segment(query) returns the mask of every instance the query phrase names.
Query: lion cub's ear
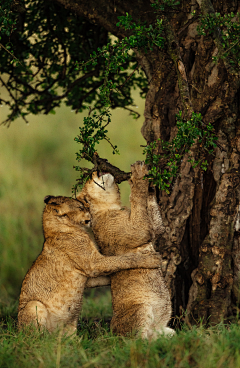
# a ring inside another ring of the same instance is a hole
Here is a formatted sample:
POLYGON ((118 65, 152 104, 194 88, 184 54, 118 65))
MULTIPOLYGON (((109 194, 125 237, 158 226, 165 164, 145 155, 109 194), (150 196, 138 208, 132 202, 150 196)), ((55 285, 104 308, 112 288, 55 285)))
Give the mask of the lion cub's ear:
POLYGON ((48 196, 45 196, 44 201, 44 203, 48 204, 48 202, 49 202, 51 198, 52 198, 54 197, 50 195, 46 195, 48 196))
POLYGON ((44 198, 44 203, 48 204, 49 207, 61 216, 62 215, 64 215, 66 211, 65 212, 61 205, 62 204, 57 203, 56 201, 56 197, 49 195, 44 198), (54 200, 55 198, 55 202, 54 200))
POLYGON ((88 209, 90 207, 88 202, 87 202, 86 198, 84 198, 80 197, 76 199, 82 204, 84 208, 88 209))
POLYGON ((57 197, 49 195, 47 195, 44 199, 44 203, 48 204, 55 205, 59 206, 61 203, 59 203, 57 197))
POLYGON ((90 207, 85 194, 83 190, 77 195, 76 199, 80 202, 82 203, 85 208, 89 208, 90 207))
POLYGON ((57 198, 53 196, 49 195, 44 198, 44 202, 47 204, 59 206, 61 204, 57 202, 57 198), (55 198, 55 202, 54 200, 55 198))

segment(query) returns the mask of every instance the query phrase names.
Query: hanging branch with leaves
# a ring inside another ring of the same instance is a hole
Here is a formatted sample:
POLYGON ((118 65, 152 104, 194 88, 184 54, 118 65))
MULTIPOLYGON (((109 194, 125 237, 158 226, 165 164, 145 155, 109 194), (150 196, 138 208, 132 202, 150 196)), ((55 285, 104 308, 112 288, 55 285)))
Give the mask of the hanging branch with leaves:
MULTIPOLYGON (((91 59, 83 65, 86 69, 88 63, 92 63, 96 65, 97 61, 100 56, 105 58, 105 64, 106 68, 104 76, 104 84, 101 86, 100 93, 101 98, 104 103, 104 108, 97 114, 95 111, 92 116, 84 117, 83 127, 80 128, 80 133, 74 140, 81 144, 81 148, 77 154, 77 160, 86 159, 94 164, 93 169, 88 169, 75 166, 75 169, 80 172, 80 176, 77 180, 78 183, 73 188, 74 192, 91 176, 92 172, 98 170, 112 173, 115 177, 116 182, 120 182, 129 178, 129 174, 114 170, 109 163, 107 168, 102 166, 103 162, 98 156, 96 146, 101 140, 105 140, 113 147, 113 154, 118 153, 117 146, 112 145, 107 135, 107 126, 111 120, 111 115, 110 110, 112 93, 121 93, 121 86, 117 86, 109 77, 110 73, 116 74, 123 68, 122 63, 126 62, 132 49, 136 49, 144 54, 150 51, 155 47, 163 48, 169 37, 169 30, 164 28, 164 23, 162 19, 157 18, 155 24, 147 26, 146 24, 136 24, 130 15, 126 13, 126 16, 119 17, 118 26, 130 31, 131 35, 121 40, 116 40, 113 45, 110 43, 91 55, 91 59)), ((206 153, 210 156, 217 145, 217 138, 214 132, 214 127, 210 124, 206 125, 202 120, 202 116, 193 112, 188 119, 184 118, 180 110, 177 116, 177 126, 178 130, 175 138, 168 142, 165 142, 161 140, 152 142, 144 148, 143 152, 146 156, 146 162, 149 166, 149 171, 148 178, 154 185, 165 191, 169 194, 173 185, 174 181, 179 174, 180 165, 184 155, 190 152, 190 149, 196 141, 198 145, 198 158, 194 158, 189 154, 189 160, 194 168, 199 165, 202 170, 206 170, 208 163, 206 157, 206 153)), ((159 10, 163 11, 166 6, 177 6, 178 2, 172 0, 171 5, 168 0, 161 4, 157 1, 151 5, 159 16, 159 10)), ((108 161, 104 160, 105 165, 108 161)))
MULTIPOLYGON (((105 171, 101 166, 102 162, 97 153, 96 145, 102 140, 106 140, 113 147, 113 154, 118 153, 117 146, 112 145, 107 135, 107 126, 111 120, 110 110, 112 93, 121 93, 121 87, 108 78, 110 73, 117 73, 122 67, 122 63, 127 61, 129 53, 132 49, 136 49, 142 52, 146 53, 156 47, 163 48, 165 43, 165 32, 162 20, 157 18, 155 25, 137 24, 132 21, 132 17, 128 14, 120 17, 117 26, 122 27, 126 30, 130 30, 132 34, 122 40, 115 41, 113 45, 110 43, 97 53, 92 54, 89 63, 97 64, 97 60, 100 56, 105 57, 105 63, 106 69, 104 77, 105 79, 100 91, 100 95, 105 106, 98 114, 95 111, 92 116, 84 117, 83 127, 80 128, 80 134, 74 139, 81 144, 81 148, 77 154, 77 160, 86 159, 94 164, 94 169, 88 169, 75 166, 75 169, 80 172, 80 178, 77 179, 78 183, 74 187, 74 191, 86 181, 90 177, 92 172, 96 170, 105 171)), ((152 142, 144 148, 143 154, 146 154, 146 162, 149 166, 149 171, 148 178, 155 185, 169 194, 174 181, 179 174, 180 165, 184 155, 189 152, 193 144, 197 142, 199 150, 198 159, 189 156, 189 160, 194 168, 199 165, 202 170, 206 170, 208 163, 206 157, 206 153, 213 154, 213 150, 217 143, 217 138, 214 132, 214 128, 211 124, 207 125, 203 123, 201 115, 193 112, 189 120, 184 119, 181 111, 178 112, 176 125, 178 129, 176 137, 169 142, 165 142, 160 140, 152 142)), ((117 171, 111 170, 111 165, 108 163, 107 171, 111 173, 115 172, 116 181, 120 182, 129 178, 129 172, 119 176, 117 171)), ((158 14, 160 7, 170 4, 160 4, 156 1, 152 6, 158 14)), ((177 1, 171 6, 178 6, 177 1)))

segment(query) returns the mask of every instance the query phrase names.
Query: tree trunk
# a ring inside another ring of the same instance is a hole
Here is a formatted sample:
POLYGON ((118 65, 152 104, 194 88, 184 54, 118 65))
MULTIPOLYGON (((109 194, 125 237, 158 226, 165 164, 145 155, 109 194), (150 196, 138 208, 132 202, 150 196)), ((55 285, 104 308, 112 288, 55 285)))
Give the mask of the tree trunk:
MULTIPOLYGON (((185 109, 185 117, 192 108, 196 112, 202 112, 204 123, 212 123, 218 132, 218 141, 224 150, 216 149, 216 155, 207 172, 203 174, 198 170, 193 170, 186 157, 182 163, 180 177, 176 182, 170 196, 160 192, 159 199, 166 230, 159 242, 159 250, 163 255, 165 277, 172 294, 174 315, 187 310, 187 321, 193 323, 201 320, 205 323, 215 324, 235 313, 239 295, 239 279, 238 275, 239 239, 236 233, 239 229, 235 225, 239 207, 239 175, 240 129, 239 110, 240 106, 239 93, 239 75, 227 65, 227 61, 212 62, 212 56, 217 54, 217 40, 208 37, 198 36, 197 28, 199 20, 191 21, 188 27, 177 27, 178 16, 171 23, 174 30, 168 37, 168 53, 158 55, 159 64, 155 62, 146 103, 145 120, 142 132, 148 143, 159 137, 167 140, 175 135, 175 114, 180 109, 185 109)), ((216 11, 237 11, 237 4, 228 3, 228 9, 216 8, 216 11)), ((210 5, 204 2, 204 6, 210 5)))
MULTIPOLYGON (((187 310, 187 323, 197 323, 200 319, 206 323, 214 324, 233 316, 238 312, 240 277, 239 202, 240 196, 239 183, 240 127, 240 92, 239 88, 240 74, 229 65, 227 59, 219 59, 216 64, 212 58, 222 51, 218 34, 203 37, 198 34, 199 15, 215 11, 222 14, 240 11, 240 1, 234 0, 227 1, 191 0, 181 2, 180 11, 173 11, 168 14, 162 13, 166 39, 165 50, 155 49, 147 54, 136 51, 138 61, 145 72, 149 83, 149 90, 147 94, 142 133, 148 144, 159 138, 166 140, 172 139, 176 133, 175 115, 180 110, 184 111, 185 117, 189 117, 192 112, 201 112, 205 124, 211 123, 217 131, 218 141, 223 149, 217 148, 207 171, 203 172, 192 168, 187 157, 183 159, 179 176, 170 195, 163 192, 159 192, 159 202, 166 231, 158 241, 158 250, 163 254, 163 271, 172 296, 174 315, 180 315, 187 310), (196 9, 196 16, 190 13, 196 9)), ((150 3, 138 0, 132 2, 116 0, 112 3, 93 0, 77 2, 70 0, 55 0, 101 25, 116 35, 122 37, 128 35, 125 31, 115 26, 118 15, 130 13, 136 23, 140 19, 153 24, 154 16, 150 3)), ((196 147, 192 147, 192 153, 195 154, 196 147)))

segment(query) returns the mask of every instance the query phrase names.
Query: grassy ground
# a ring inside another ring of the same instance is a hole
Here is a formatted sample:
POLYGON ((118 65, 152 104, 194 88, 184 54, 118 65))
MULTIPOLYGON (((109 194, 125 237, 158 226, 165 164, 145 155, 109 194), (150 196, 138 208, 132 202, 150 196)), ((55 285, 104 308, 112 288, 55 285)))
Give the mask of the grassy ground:
POLYGON ((109 330, 109 318, 111 314, 111 303, 108 289, 107 292, 95 295, 93 293, 86 298, 82 316, 79 322, 77 335, 72 338, 62 337, 61 330, 51 335, 46 332, 41 334, 37 331, 18 332, 16 328, 16 308, 2 308, 0 321, 0 367, 9 368, 16 367, 43 368, 64 367, 69 368, 73 367, 92 368, 123 368, 127 367, 136 368, 190 368, 240 368, 240 351, 239 347, 240 335, 240 329, 238 325, 225 326, 221 325, 211 329, 197 328, 188 329, 186 326, 171 339, 163 337, 156 341, 150 342, 144 340, 114 336, 109 330))

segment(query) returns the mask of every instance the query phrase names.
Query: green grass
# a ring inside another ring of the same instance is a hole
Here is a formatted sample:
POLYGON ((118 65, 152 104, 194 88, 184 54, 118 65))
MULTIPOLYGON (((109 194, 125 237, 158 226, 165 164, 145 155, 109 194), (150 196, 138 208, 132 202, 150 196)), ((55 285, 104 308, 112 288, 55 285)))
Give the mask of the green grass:
POLYGON ((128 367, 135 368, 171 368, 175 367, 182 368, 238 368, 240 364, 240 351, 239 347, 240 335, 240 329, 238 325, 225 326, 221 324, 206 331, 203 327, 190 329, 185 326, 173 338, 169 339, 162 337, 155 341, 150 342, 145 340, 115 336, 110 332, 108 318, 111 307, 108 289, 108 292, 88 295, 83 308, 82 318, 79 322, 77 335, 71 338, 63 336, 60 330, 51 335, 47 332, 41 333, 37 331, 18 332, 16 325, 16 306, 0 309, 0 367, 9 368, 15 367, 34 368, 67 367, 122 368, 128 367))
POLYGON ((101 319, 110 320, 112 316, 111 295, 110 286, 108 287, 104 287, 89 289, 85 290, 83 307, 82 308, 82 317, 86 320, 90 320, 93 318, 97 319, 101 319))

